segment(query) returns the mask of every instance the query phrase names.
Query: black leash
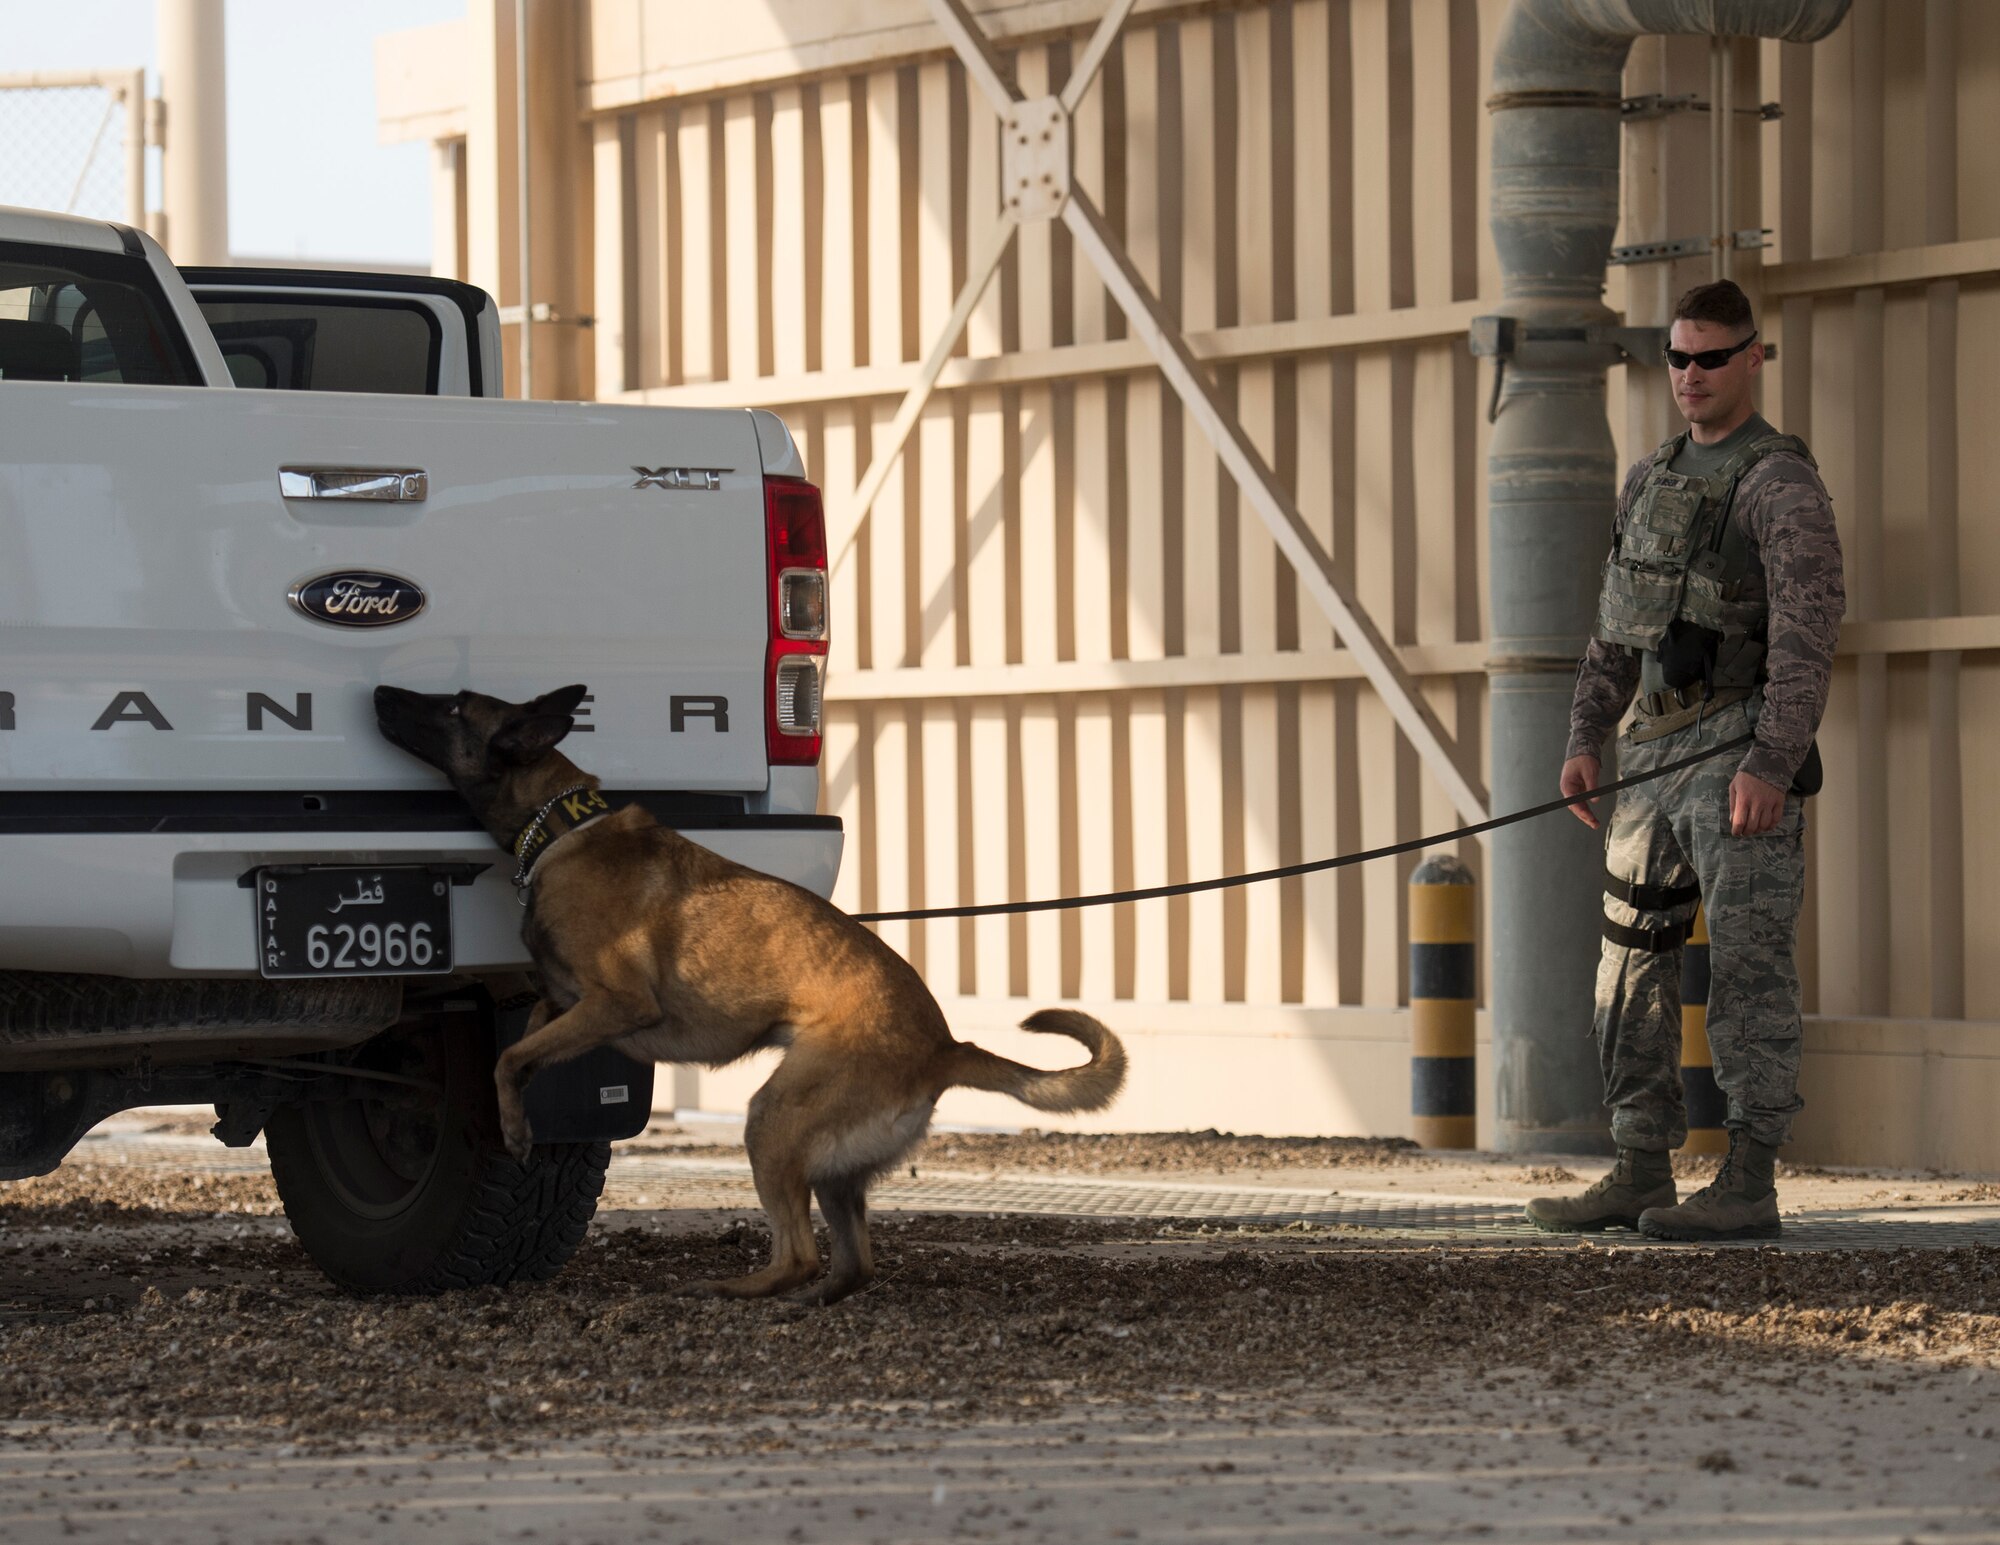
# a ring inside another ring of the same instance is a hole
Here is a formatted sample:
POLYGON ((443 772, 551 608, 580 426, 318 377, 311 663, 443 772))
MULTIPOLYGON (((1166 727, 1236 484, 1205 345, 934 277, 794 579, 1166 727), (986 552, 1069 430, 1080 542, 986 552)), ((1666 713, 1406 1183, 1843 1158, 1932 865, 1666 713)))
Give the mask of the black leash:
POLYGON ((1172 897, 1299 876, 1358 864, 1449 843, 1591 801, 1675 773, 1751 743, 1756 736, 1751 732, 1661 767, 1589 791, 1460 828, 1365 851, 1232 876, 1086 896, 968 906, 851 914, 857 922, 911 921, 1007 915, 1098 906, 1172 897))

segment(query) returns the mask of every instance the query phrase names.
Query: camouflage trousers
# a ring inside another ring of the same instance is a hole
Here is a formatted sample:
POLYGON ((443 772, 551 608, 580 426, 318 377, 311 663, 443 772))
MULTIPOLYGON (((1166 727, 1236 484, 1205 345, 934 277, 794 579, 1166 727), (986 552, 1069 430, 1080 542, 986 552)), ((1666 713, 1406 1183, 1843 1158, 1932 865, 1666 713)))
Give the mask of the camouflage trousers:
MULTIPOLYGON (((1802 798, 1788 793, 1779 825, 1758 837, 1731 834, 1729 790, 1741 753, 1728 753, 1619 794, 1607 829, 1606 863, 1608 879, 1667 891, 1698 884, 1707 922, 1711 976, 1707 1026, 1716 1079, 1727 1101, 1727 1123, 1770 1145, 1782 1144, 1802 1103, 1797 1092, 1801 1055, 1800 993, 1793 948, 1803 891, 1805 818, 1802 798)), ((1614 1139, 1620 1146, 1651 1151, 1679 1149, 1688 1134, 1680 1068, 1682 949, 1637 947, 1605 937, 1596 985, 1595 1028, 1614 1139)), ((1618 775, 1632 776, 1741 735, 1755 722, 1759 701, 1725 707, 1705 721, 1644 744, 1620 740, 1618 775)), ((1636 906, 1605 894, 1606 922, 1651 934, 1684 933, 1697 904, 1636 906)))

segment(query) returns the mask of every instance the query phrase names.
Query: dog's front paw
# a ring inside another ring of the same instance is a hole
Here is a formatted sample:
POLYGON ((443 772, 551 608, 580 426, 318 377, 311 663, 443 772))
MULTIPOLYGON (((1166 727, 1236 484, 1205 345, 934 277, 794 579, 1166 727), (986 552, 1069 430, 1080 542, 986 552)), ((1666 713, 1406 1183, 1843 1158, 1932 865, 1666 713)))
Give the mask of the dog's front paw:
POLYGON ((529 1158, 532 1142, 530 1127, 516 1074, 507 1064, 508 1053, 503 1053, 501 1064, 496 1073, 495 1088, 498 1123, 503 1144, 512 1157, 525 1164, 529 1158))
POLYGON ((532 1136, 525 1114, 518 1112, 502 1112, 501 1127, 503 1143, 509 1154, 516 1160, 524 1164, 529 1160, 532 1148, 532 1136))

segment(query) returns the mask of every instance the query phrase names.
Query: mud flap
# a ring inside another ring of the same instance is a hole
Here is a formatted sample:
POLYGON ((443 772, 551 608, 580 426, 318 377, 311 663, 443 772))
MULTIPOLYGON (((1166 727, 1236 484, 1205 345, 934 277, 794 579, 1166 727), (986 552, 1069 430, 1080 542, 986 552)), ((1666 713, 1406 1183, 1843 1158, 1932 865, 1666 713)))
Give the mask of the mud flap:
MULTIPOLYGON (((535 1145, 611 1141, 633 1137, 645 1128, 652 1112, 655 1065, 637 1062, 605 1046, 573 1060, 537 1072, 528 1083, 524 1099, 535 1145)), ((522 1038, 536 1000, 531 994, 506 999, 495 1007, 496 1055, 522 1038)))

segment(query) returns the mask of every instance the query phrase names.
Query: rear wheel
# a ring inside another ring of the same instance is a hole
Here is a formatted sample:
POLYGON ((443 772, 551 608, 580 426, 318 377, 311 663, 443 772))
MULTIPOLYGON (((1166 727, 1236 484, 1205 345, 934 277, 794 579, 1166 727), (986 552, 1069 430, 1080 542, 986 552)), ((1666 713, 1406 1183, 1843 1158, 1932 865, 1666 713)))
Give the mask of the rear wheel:
POLYGON ((608 1142, 538 1145, 525 1163, 509 1156, 499 1142, 493 1080, 494 1055, 490 1013, 445 1011, 405 1022, 366 1045, 355 1066, 380 1076, 381 1094, 287 1106, 272 1116, 265 1130, 272 1172, 292 1230, 321 1270, 343 1288, 372 1293, 425 1293, 553 1277, 580 1245, 596 1208, 609 1158, 608 1142))

